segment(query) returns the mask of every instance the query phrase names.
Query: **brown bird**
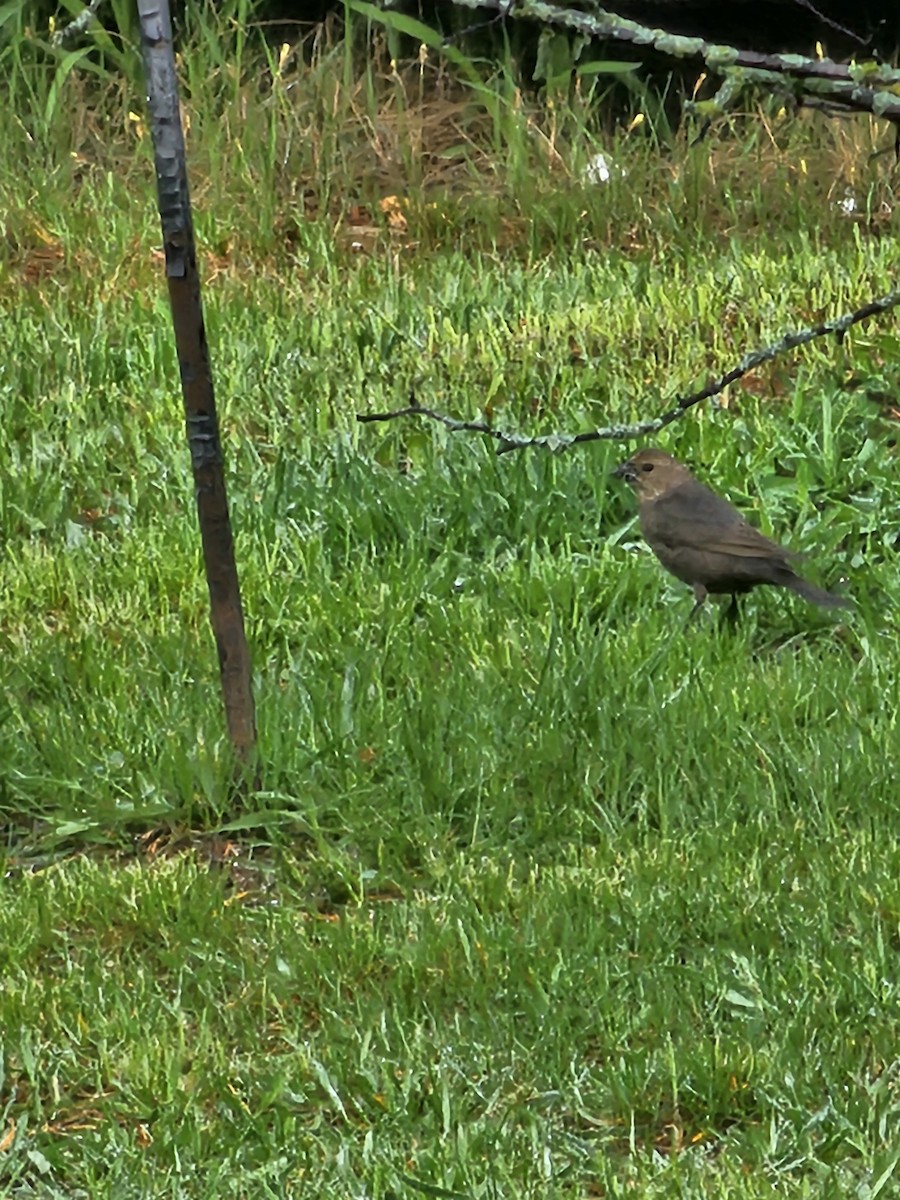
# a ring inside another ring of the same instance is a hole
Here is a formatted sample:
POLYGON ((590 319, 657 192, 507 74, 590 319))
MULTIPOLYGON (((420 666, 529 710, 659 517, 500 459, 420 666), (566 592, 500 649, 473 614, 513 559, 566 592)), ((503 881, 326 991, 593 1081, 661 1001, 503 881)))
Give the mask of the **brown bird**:
POLYGON ((692 619, 710 594, 732 594, 731 612, 736 611, 736 596, 764 583, 787 588, 816 604, 827 607, 852 607, 849 601, 816 586, 797 575, 787 562, 793 554, 752 527, 731 504, 700 483, 683 464, 659 449, 642 449, 613 472, 632 487, 638 499, 640 525, 645 539, 665 569, 693 588, 695 603, 690 615, 692 619))

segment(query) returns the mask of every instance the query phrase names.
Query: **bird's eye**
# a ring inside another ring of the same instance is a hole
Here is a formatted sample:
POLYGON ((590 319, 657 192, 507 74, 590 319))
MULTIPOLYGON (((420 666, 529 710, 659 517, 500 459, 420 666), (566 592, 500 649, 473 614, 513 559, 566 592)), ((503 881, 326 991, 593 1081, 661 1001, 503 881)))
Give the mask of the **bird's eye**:
POLYGON ((645 472, 650 472, 654 469, 652 463, 641 463, 641 469, 645 472))

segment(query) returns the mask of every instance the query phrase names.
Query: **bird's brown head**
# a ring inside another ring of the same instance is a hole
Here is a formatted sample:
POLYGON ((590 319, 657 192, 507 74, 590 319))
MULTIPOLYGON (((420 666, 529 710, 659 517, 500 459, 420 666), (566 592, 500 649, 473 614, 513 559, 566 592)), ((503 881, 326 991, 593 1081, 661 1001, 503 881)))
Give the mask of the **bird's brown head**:
POLYGON ((658 449, 648 448, 638 452, 613 471, 614 476, 624 479, 634 490, 639 500, 652 500, 675 487, 693 479, 688 469, 672 456, 658 449))

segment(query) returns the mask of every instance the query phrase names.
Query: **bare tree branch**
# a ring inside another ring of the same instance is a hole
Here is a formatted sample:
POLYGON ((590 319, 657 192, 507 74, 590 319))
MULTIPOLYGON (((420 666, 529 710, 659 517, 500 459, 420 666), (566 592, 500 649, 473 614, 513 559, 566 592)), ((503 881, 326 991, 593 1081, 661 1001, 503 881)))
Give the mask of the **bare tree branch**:
POLYGON ((87 30, 96 17, 103 0, 89 0, 88 4, 73 19, 68 25, 60 26, 53 32, 51 39, 51 45, 57 48, 64 48, 70 45, 87 30))
MULTIPOLYGON (((701 38, 671 34, 662 29, 649 27, 601 8, 594 8, 588 13, 539 0, 454 0, 461 7, 492 11, 504 16, 530 20, 546 25, 567 29, 587 37, 612 40, 654 50, 671 58, 702 61, 709 72, 734 79, 741 89, 754 86, 789 88, 794 91, 798 102, 805 103, 808 98, 827 98, 855 111, 866 111, 890 121, 900 121, 900 99, 893 90, 900 82, 900 70, 872 60, 845 65, 826 58, 812 59, 790 54, 766 54, 708 42, 701 38)), ((714 101, 703 101, 690 105, 691 109, 706 117, 713 115, 714 101)))
POLYGON ((637 423, 610 425, 574 434, 558 433, 529 436, 502 431, 483 421, 460 420, 420 404, 412 393, 407 406, 390 412, 355 414, 359 423, 384 422, 407 416, 422 416, 439 422, 453 432, 468 431, 480 433, 498 442, 497 455, 535 446, 557 451, 578 444, 601 440, 629 441, 657 433, 704 400, 715 396, 757 367, 817 338, 832 334, 840 338, 854 325, 869 317, 889 310, 900 302, 900 290, 896 290, 854 311, 803 330, 788 332, 773 344, 750 352, 733 368, 698 391, 677 399, 671 407, 660 416, 637 423))

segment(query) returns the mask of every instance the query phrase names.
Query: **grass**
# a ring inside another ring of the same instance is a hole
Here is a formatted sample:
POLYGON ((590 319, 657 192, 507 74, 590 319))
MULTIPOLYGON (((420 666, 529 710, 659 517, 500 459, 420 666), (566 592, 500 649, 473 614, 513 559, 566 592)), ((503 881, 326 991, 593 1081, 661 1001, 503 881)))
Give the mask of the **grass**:
POLYGON ((777 536, 808 555, 809 576, 849 591, 858 608, 837 618, 774 592, 751 597, 733 634, 708 617, 683 633, 691 595, 663 575, 639 540, 630 499, 608 477, 624 446, 497 456, 481 440, 413 421, 359 427, 354 413, 421 401, 518 430, 565 431, 649 415, 781 332, 850 309, 896 284, 887 166, 865 158, 882 134, 863 121, 837 126, 753 113, 698 147, 684 134, 603 129, 578 90, 551 107, 517 89, 511 68, 469 91, 433 61, 391 68, 376 45, 366 63, 323 34, 259 82, 257 46, 215 59, 213 26, 183 47, 193 191, 258 705, 262 790, 240 807, 233 801, 162 277, 150 166, 133 83, 109 76, 103 92, 74 70, 48 105, 49 75, 20 36, 5 52, 15 116, 0 175, 7 230, 0 256, 0 308, 8 346, 0 364, 0 794, 6 867, 0 910, 0 1196, 414 1196, 872 1197, 894 1195, 898 1122, 896 970, 900 915, 896 819, 898 528, 891 318, 803 349, 671 427, 664 442, 777 536), (603 187, 584 184, 580 171, 599 146, 625 171, 603 187), (863 204, 855 219, 835 207, 849 185, 863 204))

